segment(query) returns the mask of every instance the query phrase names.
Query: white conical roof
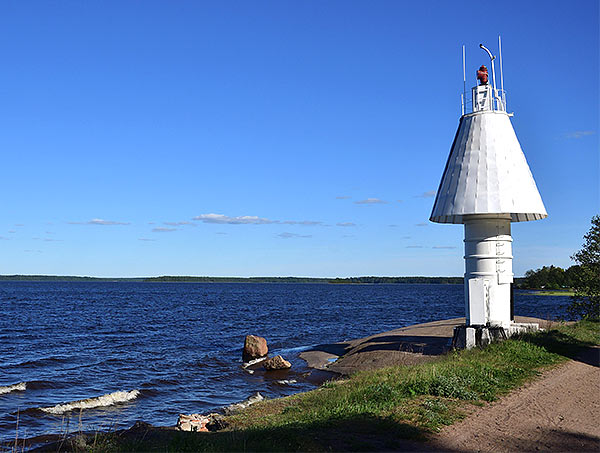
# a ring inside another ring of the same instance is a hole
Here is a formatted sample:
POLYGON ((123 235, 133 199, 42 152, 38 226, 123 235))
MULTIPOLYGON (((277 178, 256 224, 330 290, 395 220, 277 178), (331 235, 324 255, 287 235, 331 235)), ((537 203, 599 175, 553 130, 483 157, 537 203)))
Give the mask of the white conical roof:
POLYGON ((508 115, 503 111, 486 110, 464 115, 461 119, 439 187, 430 220, 441 223, 463 223, 463 216, 477 214, 510 214, 513 222, 543 219, 547 214, 534 180, 511 123, 508 115))

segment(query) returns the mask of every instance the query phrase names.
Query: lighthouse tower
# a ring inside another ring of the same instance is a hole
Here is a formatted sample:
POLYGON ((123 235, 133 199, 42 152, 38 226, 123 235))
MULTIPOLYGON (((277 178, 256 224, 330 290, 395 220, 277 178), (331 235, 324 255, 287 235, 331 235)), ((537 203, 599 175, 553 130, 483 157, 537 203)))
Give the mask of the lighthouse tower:
POLYGON ((500 56, 501 90, 496 89, 494 63, 495 57, 484 45, 479 46, 488 53, 491 61, 492 78, 490 82, 487 67, 481 66, 477 73, 478 85, 472 88, 472 99, 463 94, 462 114, 437 193, 430 220, 439 223, 464 224, 465 264, 464 282, 465 286, 466 327, 499 329, 509 335, 514 331, 521 331, 513 320, 511 296, 511 287, 513 280, 511 222, 531 221, 546 218, 547 214, 534 180, 510 120, 511 114, 507 113, 505 93, 503 89, 502 64, 500 56))

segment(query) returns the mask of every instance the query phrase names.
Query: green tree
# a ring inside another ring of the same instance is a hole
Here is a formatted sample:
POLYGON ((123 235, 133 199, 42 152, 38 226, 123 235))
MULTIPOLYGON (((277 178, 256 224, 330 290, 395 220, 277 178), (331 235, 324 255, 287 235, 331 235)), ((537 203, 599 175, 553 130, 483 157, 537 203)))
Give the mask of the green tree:
POLYGON ((535 270, 528 270, 525 274, 525 287, 530 288, 560 289, 570 285, 566 278, 565 272, 562 268, 551 265, 552 266, 545 266, 540 269, 535 270))
POLYGON ((591 220, 592 226, 589 231, 584 237, 584 243, 582 249, 577 252, 571 257, 580 267, 574 276, 573 288, 576 294, 572 297, 568 310, 571 315, 587 319, 600 320, 600 216, 596 215, 591 220))

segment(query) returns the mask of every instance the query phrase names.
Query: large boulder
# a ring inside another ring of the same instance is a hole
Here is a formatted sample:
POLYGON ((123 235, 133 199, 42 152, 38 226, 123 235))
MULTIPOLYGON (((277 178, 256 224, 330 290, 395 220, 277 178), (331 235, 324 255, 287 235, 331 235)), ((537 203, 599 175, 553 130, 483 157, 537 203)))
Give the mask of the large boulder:
POLYGON ((268 359, 263 362, 263 367, 267 370, 280 370, 287 369, 291 368, 291 363, 283 358, 280 354, 276 356, 268 359))
POLYGON ((268 352, 268 348, 266 339, 262 337, 253 335, 246 335, 243 352, 243 361, 248 362, 266 356, 268 352))

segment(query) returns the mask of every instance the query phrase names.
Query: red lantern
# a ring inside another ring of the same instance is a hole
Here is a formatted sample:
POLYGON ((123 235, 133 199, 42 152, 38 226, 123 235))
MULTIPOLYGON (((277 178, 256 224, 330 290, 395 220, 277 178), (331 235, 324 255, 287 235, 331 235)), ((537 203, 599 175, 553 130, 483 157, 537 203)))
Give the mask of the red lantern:
POLYGON ((482 65, 477 72, 477 81, 478 79, 480 81, 480 85, 486 85, 488 82, 488 71, 485 65, 482 65))

